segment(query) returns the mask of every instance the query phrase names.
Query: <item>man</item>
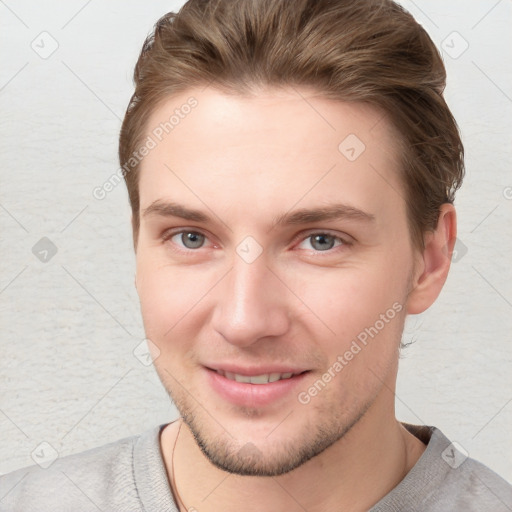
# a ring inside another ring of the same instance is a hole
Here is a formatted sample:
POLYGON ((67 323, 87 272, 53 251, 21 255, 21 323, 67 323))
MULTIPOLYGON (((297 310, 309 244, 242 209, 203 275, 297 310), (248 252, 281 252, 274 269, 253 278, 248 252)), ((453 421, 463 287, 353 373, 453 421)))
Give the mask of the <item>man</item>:
POLYGON ((190 0, 178 14, 164 15, 145 44, 135 70, 136 89, 125 116, 120 139, 120 160, 131 200, 137 268, 136 280, 148 342, 158 374, 180 412, 181 419, 142 435, 56 461, 48 470, 21 470, 3 478, 2 488, 13 488, 2 504, 6 510, 287 511, 512 510, 512 488, 491 470, 465 456, 437 428, 399 424, 394 415, 394 394, 401 338, 406 316, 423 312, 435 301, 446 279, 456 235, 454 195, 463 178, 463 149, 456 126, 442 95, 446 76, 439 54, 424 30, 404 11, 391 1, 190 0))

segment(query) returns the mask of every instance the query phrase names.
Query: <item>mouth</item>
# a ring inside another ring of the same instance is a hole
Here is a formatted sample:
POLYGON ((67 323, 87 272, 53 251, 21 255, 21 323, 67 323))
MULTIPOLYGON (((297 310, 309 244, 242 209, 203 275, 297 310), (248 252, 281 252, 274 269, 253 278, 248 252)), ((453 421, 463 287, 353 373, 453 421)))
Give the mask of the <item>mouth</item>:
POLYGON ((291 403, 296 402, 297 387, 311 370, 284 368, 255 368, 251 369, 238 367, 227 367, 218 368, 205 367, 208 387, 212 389, 221 400, 242 407, 259 409, 286 401, 291 403))
POLYGON ((241 383, 247 383, 259 385, 271 383, 276 382, 282 380, 286 380, 303 373, 302 371, 297 373, 290 372, 278 373, 280 372, 264 373, 257 375, 244 375, 232 372, 221 370, 213 370, 217 373, 222 376, 229 380, 235 381, 241 383))

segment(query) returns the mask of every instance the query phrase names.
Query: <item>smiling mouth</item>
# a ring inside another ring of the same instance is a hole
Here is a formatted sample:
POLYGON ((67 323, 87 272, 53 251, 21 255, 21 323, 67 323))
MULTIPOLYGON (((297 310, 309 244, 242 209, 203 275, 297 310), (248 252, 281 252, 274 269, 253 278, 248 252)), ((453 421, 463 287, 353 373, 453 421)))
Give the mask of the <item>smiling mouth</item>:
POLYGON ((306 372, 292 373, 268 373, 257 375, 248 376, 221 370, 214 370, 215 372, 229 380, 235 381, 241 383, 247 383, 259 385, 266 384, 289 379, 295 376, 300 375, 306 372))

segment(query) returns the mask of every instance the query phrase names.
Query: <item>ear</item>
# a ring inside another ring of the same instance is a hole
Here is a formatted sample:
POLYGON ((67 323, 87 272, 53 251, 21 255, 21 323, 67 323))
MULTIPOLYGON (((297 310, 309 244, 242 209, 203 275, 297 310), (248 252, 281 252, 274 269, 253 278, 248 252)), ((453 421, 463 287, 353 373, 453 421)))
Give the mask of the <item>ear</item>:
POLYGON ((430 307, 439 295, 446 280, 450 266, 457 233, 455 207, 451 204, 446 203, 441 206, 437 227, 433 232, 426 233, 424 237, 425 248, 418 256, 411 288, 407 302, 407 314, 420 314, 430 307))

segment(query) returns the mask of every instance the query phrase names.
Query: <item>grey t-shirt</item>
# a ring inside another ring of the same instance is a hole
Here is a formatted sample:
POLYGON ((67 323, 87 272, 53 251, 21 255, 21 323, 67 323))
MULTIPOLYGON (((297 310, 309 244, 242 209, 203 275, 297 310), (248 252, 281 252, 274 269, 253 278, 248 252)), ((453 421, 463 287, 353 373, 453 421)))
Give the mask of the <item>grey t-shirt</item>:
MULTIPOLYGON (((141 511, 150 512, 178 512, 169 484, 160 449, 159 437, 162 426, 140 435, 128 438, 82 453, 57 459, 49 468, 43 469, 38 466, 22 469, 0 477, 0 512, 19 512, 84 512, 88 511, 129 512, 141 511)), ((377 503, 369 512, 417 512, 477 511, 512 512, 512 486, 482 464, 465 456, 436 428, 405 425, 411 432, 428 445, 421 457, 399 485, 377 503)))

